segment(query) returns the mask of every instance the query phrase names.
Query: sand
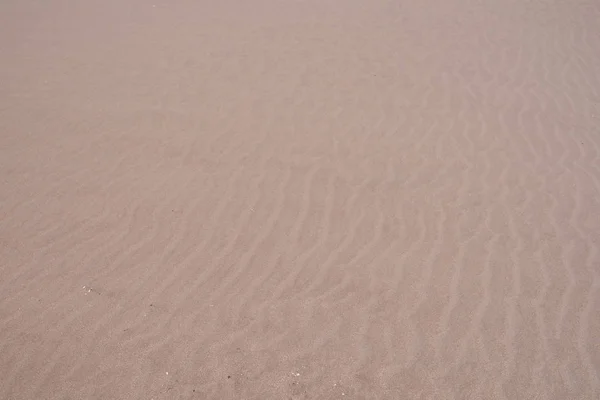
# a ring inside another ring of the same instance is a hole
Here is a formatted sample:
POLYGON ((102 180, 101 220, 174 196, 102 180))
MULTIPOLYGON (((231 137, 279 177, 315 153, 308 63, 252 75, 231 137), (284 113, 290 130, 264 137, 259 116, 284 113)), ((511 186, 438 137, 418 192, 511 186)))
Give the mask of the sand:
POLYGON ((5 0, 0 5, 0 399, 600 399, 600 4, 594 1, 428 0, 421 1, 259 0, 255 1, 129 0, 75 1, 5 0))

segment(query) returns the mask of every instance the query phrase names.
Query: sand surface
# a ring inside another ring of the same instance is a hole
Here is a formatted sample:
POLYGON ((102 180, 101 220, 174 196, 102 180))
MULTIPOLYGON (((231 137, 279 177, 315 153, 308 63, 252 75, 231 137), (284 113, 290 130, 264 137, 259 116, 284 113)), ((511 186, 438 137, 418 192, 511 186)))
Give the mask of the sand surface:
POLYGON ((600 399, 600 3, 592 0, 368 0, 233 0, 211 1, 175 0, 4 0, 0 10, 0 399, 594 399, 600 399))

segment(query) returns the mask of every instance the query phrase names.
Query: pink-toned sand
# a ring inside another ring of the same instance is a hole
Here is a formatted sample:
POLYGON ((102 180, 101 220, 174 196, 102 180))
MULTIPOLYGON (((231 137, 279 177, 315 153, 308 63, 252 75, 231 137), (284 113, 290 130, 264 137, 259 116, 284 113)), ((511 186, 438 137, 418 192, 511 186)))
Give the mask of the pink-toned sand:
POLYGON ((501 0, 259 0, 255 1, 131 0, 7 0, 0 2, 0 399, 507 399, 600 399, 600 5, 597 1, 501 0))

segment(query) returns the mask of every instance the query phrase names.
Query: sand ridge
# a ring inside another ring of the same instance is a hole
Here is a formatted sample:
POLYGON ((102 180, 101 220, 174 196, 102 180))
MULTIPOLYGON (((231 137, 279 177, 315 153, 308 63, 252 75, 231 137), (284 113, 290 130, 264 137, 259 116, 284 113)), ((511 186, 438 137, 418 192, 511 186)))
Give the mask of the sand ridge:
POLYGON ((428 0, 422 2, 303 0, 241 2, 111 0, 79 3, 55 1, 6 1, 0 4, 0 226, 0 399, 596 399, 600 397, 600 94, 600 7, 592 1, 428 0))

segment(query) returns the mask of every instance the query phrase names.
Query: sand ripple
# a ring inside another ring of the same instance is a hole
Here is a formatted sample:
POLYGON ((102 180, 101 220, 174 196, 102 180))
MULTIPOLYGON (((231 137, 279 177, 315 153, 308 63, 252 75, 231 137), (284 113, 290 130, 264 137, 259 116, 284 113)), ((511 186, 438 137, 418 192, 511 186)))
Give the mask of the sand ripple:
POLYGON ((600 399, 600 63, 600 6, 592 1, 429 0, 418 2, 363 1, 109 1, 75 4, 54 0, 45 2, 5 1, 0 6, 0 315, 0 399, 600 399))

